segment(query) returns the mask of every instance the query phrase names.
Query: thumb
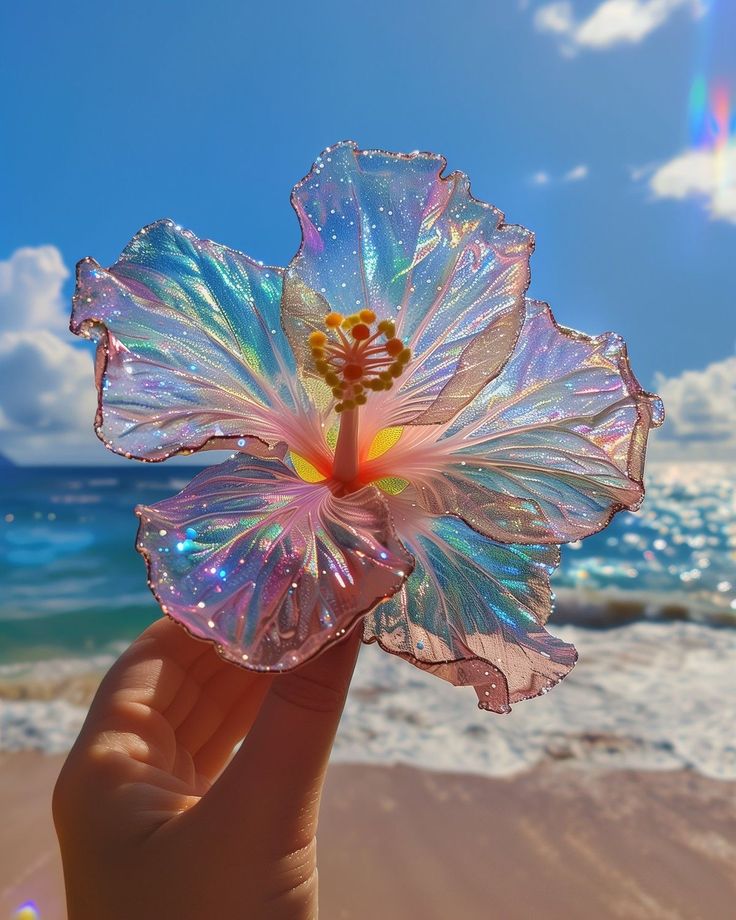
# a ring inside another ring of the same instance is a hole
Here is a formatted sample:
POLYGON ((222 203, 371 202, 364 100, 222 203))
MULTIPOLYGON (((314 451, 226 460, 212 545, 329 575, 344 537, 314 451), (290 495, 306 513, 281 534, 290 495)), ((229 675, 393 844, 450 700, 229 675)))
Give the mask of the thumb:
POLYGON ((244 825, 267 835, 268 842, 276 851, 293 852, 309 845, 316 831, 321 791, 332 746, 357 658, 362 632, 360 622, 348 637, 296 671, 275 677, 254 725, 228 767, 206 797, 207 806, 241 839, 244 825))

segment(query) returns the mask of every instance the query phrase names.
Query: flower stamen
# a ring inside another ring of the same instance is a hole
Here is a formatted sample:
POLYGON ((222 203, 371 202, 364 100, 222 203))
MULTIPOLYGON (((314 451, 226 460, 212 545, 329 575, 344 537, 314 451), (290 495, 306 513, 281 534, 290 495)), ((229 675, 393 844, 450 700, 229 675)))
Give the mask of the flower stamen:
POLYGON ((328 313, 324 320, 326 331, 314 330, 309 336, 315 373, 330 387, 337 402, 334 409, 339 413, 353 409, 366 403, 366 391, 377 391, 390 389, 403 372, 411 357, 411 352, 396 335, 395 324, 387 319, 377 323, 374 311, 366 309, 348 316, 335 312, 328 313))

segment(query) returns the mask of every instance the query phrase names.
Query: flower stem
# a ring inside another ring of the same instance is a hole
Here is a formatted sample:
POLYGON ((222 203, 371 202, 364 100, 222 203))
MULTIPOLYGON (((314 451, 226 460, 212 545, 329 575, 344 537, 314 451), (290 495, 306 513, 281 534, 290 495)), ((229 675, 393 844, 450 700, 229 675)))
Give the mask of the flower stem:
POLYGON ((340 422, 334 458, 333 477, 348 486, 356 480, 359 468, 358 457, 358 409, 345 410, 340 415, 340 422))

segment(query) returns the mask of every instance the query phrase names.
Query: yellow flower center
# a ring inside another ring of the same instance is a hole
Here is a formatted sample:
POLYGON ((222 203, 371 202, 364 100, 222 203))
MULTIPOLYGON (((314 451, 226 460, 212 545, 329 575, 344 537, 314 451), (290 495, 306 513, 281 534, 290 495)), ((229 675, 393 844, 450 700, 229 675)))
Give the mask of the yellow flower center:
MULTIPOLYGON (((364 457, 364 461, 370 461, 382 456, 397 444, 404 431, 404 426, 392 426, 380 430, 374 437, 364 457)), ((328 477, 315 466, 311 461, 290 449, 289 456, 292 464, 298 476, 304 481, 310 483, 324 482, 328 477)), ((393 495, 401 493, 410 483, 406 480, 397 476, 381 476, 371 482, 386 494, 393 495)), ((362 482, 369 481, 363 478, 362 482)))
POLYGON ((336 400, 335 411, 340 413, 365 404, 368 391, 390 390, 395 379, 400 377, 411 357, 411 352, 395 334, 395 324, 389 320, 376 321, 375 312, 367 309, 346 317, 336 312, 328 313, 324 320, 325 330, 314 330, 309 336, 315 372, 331 389, 336 400))

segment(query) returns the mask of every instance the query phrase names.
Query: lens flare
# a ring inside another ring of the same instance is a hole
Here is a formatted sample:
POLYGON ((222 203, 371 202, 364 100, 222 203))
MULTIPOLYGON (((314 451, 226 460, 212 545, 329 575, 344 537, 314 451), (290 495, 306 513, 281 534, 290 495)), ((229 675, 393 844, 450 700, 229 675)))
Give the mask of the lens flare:
POLYGON ((13 915, 12 920, 40 920, 41 916, 34 901, 27 901, 19 907, 13 915))
POLYGON ((733 110, 732 94, 726 83, 719 81, 708 82, 701 74, 694 79, 690 91, 688 113, 689 131, 691 148, 702 153, 712 165, 716 204, 725 200, 726 196, 733 195, 733 189, 736 182, 736 114, 733 110))
POLYGON ((688 119, 691 147, 698 149, 717 149, 725 147, 736 134, 736 115, 731 112, 731 102, 729 88, 723 83, 713 83, 709 86, 704 76, 697 76, 693 82, 690 90, 688 119))

